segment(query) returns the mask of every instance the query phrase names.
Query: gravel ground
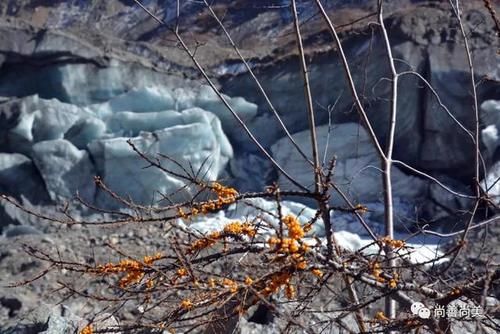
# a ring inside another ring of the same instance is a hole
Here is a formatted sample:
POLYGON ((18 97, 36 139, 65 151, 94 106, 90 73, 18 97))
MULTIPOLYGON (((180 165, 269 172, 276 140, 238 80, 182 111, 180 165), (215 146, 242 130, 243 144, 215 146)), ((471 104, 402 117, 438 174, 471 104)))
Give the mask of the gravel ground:
MULTIPOLYGON (((160 224, 139 225, 133 224, 109 228, 87 228, 75 226, 70 228, 40 222, 33 218, 29 223, 38 228, 25 227, 8 229, 0 239, 0 333, 64 333, 66 328, 83 327, 92 314, 98 312, 102 318, 106 318, 106 313, 101 311, 102 303, 80 297, 70 296, 60 290, 60 283, 69 283, 87 293, 91 293, 98 285, 86 277, 65 271, 56 271, 50 272, 30 284, 18 284, 32 279, 47 269, 49 265, 26 253, 26 246, 60 255, 64 259, 82 261, 91 264, 115 261, 119 257, 104 246, 106 242, 123 251, 141 256, 158 252, 165 252, 169 233, 166 225, 160 224), (7 285, 19 285, 14 288, 7 285)), ((500 224, 496 223, 483 229, 472 231, 466 247, 460 254, 447 273, 446 280, 460 280, 483 274, 486 267, 492 268, 500 263, 500 224)), ((274 316, 268 309, 253 307, 247 316, 237 320, 236 332, 247 333, 277 333, 285 330, 289 321, 274 316)), ((322 292, 314 299, 313 304, 320 308, 334 309, 348 304, 341 284, 334 282, 331 286, 338 295, 333 300, 331 291, 322 292)), ((121 313, 107 319, 105 323, 113 325, 115 321, 132 320, 139 315, 138 306, 122 308, 121 313)), ((339 315, 335 312, 311 313, 308 321, 318 323, 339 315)), ((286 311, 293 315, 296 304, 286 303, 279 306, 278 312, 286 311)), ((356 330, 354 319, 350 315, 342 320, 347 327, 356 330)), ((236 269, 221 264, 219 268, 212 268, 212 270, 222 272, 236 269)), ((492 285, 496 298, 500 298, 500 289, 497 282, 492 285)), ((225 332, 219 327, 214 327, 211 332, 219 333, 225 332)), ((370 312, 374 312, 382 305, 375 303, 370 312)), ((496 304, 497 300, 490 298, 486 302, 496 304)), ((326 330, 330 333, 340 332, 336 330, 326 330)))

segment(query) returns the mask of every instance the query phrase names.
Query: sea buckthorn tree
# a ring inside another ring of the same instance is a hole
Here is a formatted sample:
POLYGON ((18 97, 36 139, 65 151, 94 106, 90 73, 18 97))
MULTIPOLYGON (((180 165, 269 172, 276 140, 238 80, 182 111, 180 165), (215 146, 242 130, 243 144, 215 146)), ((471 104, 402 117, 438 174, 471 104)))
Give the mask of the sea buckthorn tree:
MULTIPOLYGON (((392 171, 400 162, 393 158, 398 110, 399 82, 402 77, 412 75, 422 78, 422 85, 429 85, 417 71, 397 72, 384 16, 384 1, 378 1, 375 13, 371 17, 376 18, 375 29, 384 45, 391 74, 389 78, 391 93, 387 142, 384 146, 376 135, 353 78, 353 73, 336 26, 324 7, 324 1, 314 0, 309 4, 327 27, 344 71, 354 106, 379 155, 383 194, 385 232, 376 234, 362 217, 368 209, 361 203, 353 203, 333 181, 336 159, 331 156, 328 164, 320 164, 314 105, 302 32, 307 23, 300 21, 296 1, 292 0, 287 4, 293 19, 298 58, 303 76, 306 107, 303 118, 309 125, 312 157, 308 156, 296 147, 310 164, 315 184, 309 188, 296 180, 274 159, 232 107, 197 58, 196 50, 188 45, 179 29, 179 20, 172 26, 154 14, 142 1, 134 0, 158 24, 171 30, 178 47, 182 48, 198 70, 261 153, 296 189, 282 189, 275 183, 259 192, 242 193, 220 180, 206 180, 185 169, 182 178, 196 195, 186 202, 146 206, 137 204, 115 193, 98 177, 95 181, 98 188, 127 206, 129 210, 119 212, 89 207, 103 215, 102 219, 92 220, 76 219, 67 212, 63 219, 40 214, 22 206, 5 195, 3 199, 40 218, 70 226, 81 225, 91 228, 122 226, 138 226, 142 229, 155 224, 164 228, 164 243, 150 252, 134 253, 109 242, 97 248, 94 263, 72 260, 49 250, 27 248, 29 254, 50 264, 50 270, 68 273, 83 278, 84 286, 61 281, 62 288, 70 293, 98 303, 106 311, 119 317, 121 311, 131 307, 137 311, 135 319, 122 319, 117 326, 102 328, 92 316, 80 330, 82 334, 103 332, 144 333, 183 332, 232 333, 237 327, 238 320, 255 316, 261 308, 279 320, 278 331, 314 333, 343 331, 364 333, 387 332, 450 332, 454 320, 475 322, 480 330, 498 329, 494 311, 473 319, 463 319, 423 317, 408 311, 416 303, 448 306, 457 301, 473 307, 481 303, 481 296, 489 296, 500 275, 499 269, 486 270, 484 275, 466 280, 452 280, 445 274, 467 243, 468 232, 496 221, 497 217, 476 224, 472 218, 465 229, 455 233, 458 239, 443 256, 424 263, 415 264, 403 255, 413 250, 406 241, 395 239, 392 171), (330 216, 335 209, 352 214, 372 238, 371 243, 358 250, 343 249, 337 241, 335 221, 330 216), (226 219, 221 227, 202 233, 189 227, 194 220, 213 219, 217 213, 236 205, 252 206, 256 214, 240 219, 226 219), (314 215, 306 220, 299 214, 284 213, 283 198, 299 197, 313 203, 314 215), (265 199, 275 203, 275 210, 270 211, 256 204, 255 199, 265 199), (341 207, 331 207, 330 196, 339 196, 345 202, 341 207), (320 223, 325 237, 315 235, 314 230, 320 223), (93 285, 92 293, 86 292, 85 285, 93 285), (437 266, 445 256, 452 260, 437 266)), ((478 108, 472 62, 459 1, 450 1, 450 9, 456 17, 470 66, 476 128, 470 131, 474 141, 476 174, 473 217, 478 206, 489 200, 479 184, 480 154, 478 108)), ((280 118, 263 88, 218 15, 209 2, 202 0, 208 12, 216 22, 270 106, 274 116, 280 118)), ((130 146, 149 167, 179 177, 166 167, 160 158, 148 156, 129 141, 130 146)), ((424 171, 405 165, 413 172, 438 184, 453 195, 458 194, 424 171)), ((485 1, 490 14, 495 17, 491 2, 485 1)), ((286 135, 293 141, 287 128, 280 122, 286 135)), ((417 234, 431 232, 420 229, 417 234)))

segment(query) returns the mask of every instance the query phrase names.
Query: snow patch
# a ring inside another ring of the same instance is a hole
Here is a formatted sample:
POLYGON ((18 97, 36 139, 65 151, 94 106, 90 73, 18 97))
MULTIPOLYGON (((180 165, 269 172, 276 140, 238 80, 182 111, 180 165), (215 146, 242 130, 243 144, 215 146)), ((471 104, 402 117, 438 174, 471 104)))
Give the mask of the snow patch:
MULTIPOLYGON (((236 220, 241 221, 252 221, 258 217, 262 217, 262 224, 259 228, 259 234, 270 237, 279 227, 279 219, 275 216, 278 208, 276 202, 258 198, 252 198, 230 206, 226 211, 221 211, 215 214, 198 217, 194 217, 188 222, 179 219, 179 223, 203 235, 216 231, 220 231, 228 224, 236 220)), ((426 237, 412 239, 405 247, 397 251, 400 256, 415 264, 435 265, 448 261, 440 250, 438 239, 426 237)), ((340 229, 335 220, 336 216, 332 213, 331 217, 335 232, 334 237, 340 247, 353 252, 359 250, 368 255, 375 255, 383 252, 366 233, 359 234, 345 229, 340 229)), ((309 224, 317 211, 300 203, 289 201, 282 201, 281 208, 283 216, 290 214, 296 216, 302 225, 309 224)), ((306 243, 315 244, 318 237, 326 247, 324 228, 322 219, 318 219, 305 239, 306 243)), ((394 239, 401 240, 407 239, 409 235, 397 233, 394 239)), ((359 230, 359 227, 353 227, 354 230, 359 230)), ((352 221, 352 225, 360 224, 352 221)), ((378 234, 381 238, 382 234, 378 234)))

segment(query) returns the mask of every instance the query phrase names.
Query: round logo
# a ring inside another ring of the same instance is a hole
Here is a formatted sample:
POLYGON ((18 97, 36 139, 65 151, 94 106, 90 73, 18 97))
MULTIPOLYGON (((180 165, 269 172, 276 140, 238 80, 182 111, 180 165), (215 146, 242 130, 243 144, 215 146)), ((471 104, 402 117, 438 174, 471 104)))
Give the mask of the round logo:
POLYGON ((429 319, 431 314, 431 312, 429 308, 425 307, 426 306, 422 303, 420 302, 416 302, 412 304, 410 309, 411 309, 412 314, 416 315, 421 318, 424 319, 429 319))
POLYGON ((417 315, 418 315, 419 310, 425 307, 426 306, 422 303, 420 302, 416 302, 411 305, 411 310, 412 314, 417 315))
POLYGON ((431 313, 429 308, 423 307, 418 310, 418 316, 423 319, 429 319, 431 313))

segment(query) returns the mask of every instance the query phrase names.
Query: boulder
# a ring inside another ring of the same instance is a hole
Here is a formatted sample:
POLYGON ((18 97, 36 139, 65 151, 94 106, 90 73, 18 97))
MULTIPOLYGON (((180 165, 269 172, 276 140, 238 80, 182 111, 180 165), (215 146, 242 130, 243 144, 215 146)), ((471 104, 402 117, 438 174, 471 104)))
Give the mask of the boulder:
MULTIPOLYGON (((3 306, 2 301, 7 301, 10 308, 17 307, 21 308, 18 312, 23 314, 20 317, 20 321, 14 325, 9 326, 1 325, 0 332, 8 334, 31 334, 35 333, 42 334, 51 334, 74 333, 81 331, 88 322, 77 314, 81 310, 73 310, 66 305, 49 305, 40 300, 33 301, 26 298, 20 300, 12 298, 8 299, 4 298, 0 298, 0 306, 3 306), (39 303, 35 307, 35 303, 39 303)), ((95 322, 94 329, 106 334, 117 333, 123 333, 119 330, 119 322, 112 314, 104 312, 95 317, 94 322, 95 322)))

